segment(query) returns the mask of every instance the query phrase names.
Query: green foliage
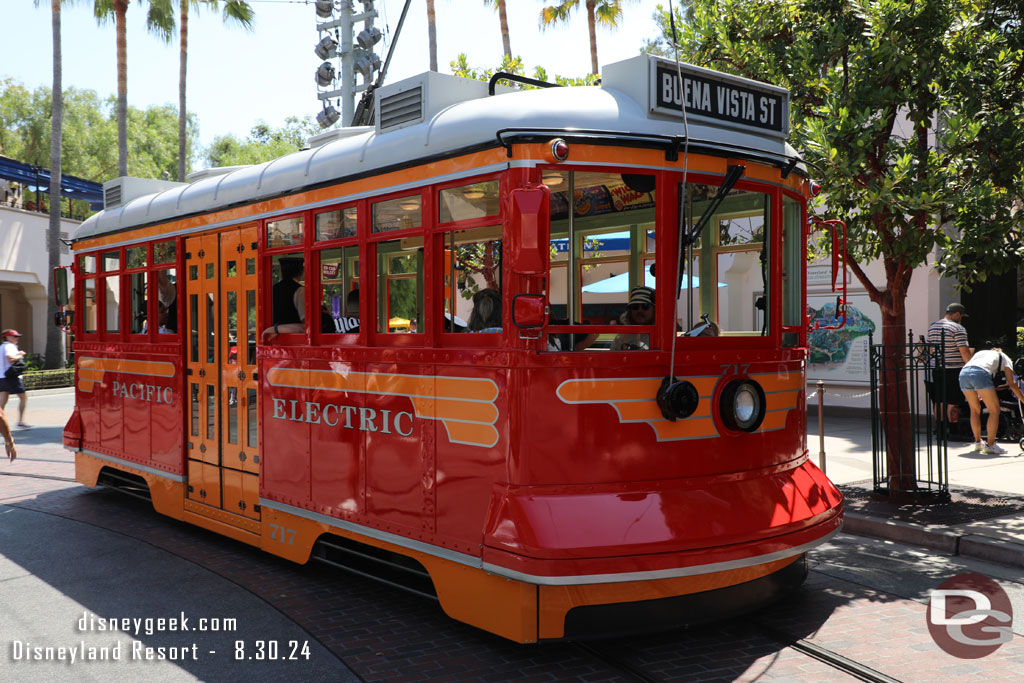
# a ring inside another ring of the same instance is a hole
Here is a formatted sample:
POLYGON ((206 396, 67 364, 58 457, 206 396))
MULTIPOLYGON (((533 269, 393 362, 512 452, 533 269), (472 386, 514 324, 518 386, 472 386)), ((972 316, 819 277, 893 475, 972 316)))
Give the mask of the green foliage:
POLYGON ((75 369, 72 367, 64 369, 29 371, 25 372, 22 376, 23 382, 27 390, 62 387, 68 387, 73 385, 75 369))
POLYGON ((206 151, 206 158, 211 167, 217 167, 263 163, 278 157, 298 151, 306 147, 307 138, 322 131, 310 115, 303 118, 292 116, 286 119, 284 127, 274 128, 262 120, 253 126, 248 137, 244 141, 231 134, 216 137, 206 151))
MULTIPOLYGON (((1019 124, 1024 114, 1024 33, 1021 29, 1021 5, 1008 1, 944 0, 835 3, 827 0, 693 0, 684 21, 682 8, 676 15, 681 60, 788 87, 792 94, 791 142, 823 177, 822 210, 849 225, 850 255, 858 264, 882 257, 888 278, 884 286, 864 285, 900 312, 913 268, 924 263, 937 245, 946 249, 937 268, 956 277, 966 286, 1019 265, 1024 259, 1024 212, 1012 208, 1024 200, 1024 131, 1019 124)), ((666 50, 672 37, 665 34, 655 44, 666 50)), ((668 27, 664 10, 660 25, 668 27)))
MULTIPOLYGON (((65 90, 62 141, 62 172, 98 182, 117 176, 117 138, 114 96, 103 101, 93 90, 80 90, 72 87, 65 90)), ((49 167, 51 93, 49 87, 40 87, 30 91, 12 79, 0 80, 0 153, 23 162, 44 167, 49 167)), ((129 173, 137 177, 160 178, 166 173, 175 178, 177 165, 177 109, 168 104, 141 110, 129 107, 128 117, 129 134, 132 144, 129 153, 129 173)), ((190 141, 198 136, 197 118, 191 113, 188 121, 190 141)))
MULTIPOLYGON (((468 56, 464 53, 460 53, 457 58, 450 63, 452 74, 461 77, 485 81, 489 80, 494 73, 503 72, 519 75, 525 75, 525 69, 521 56, 510 59, 506 57, 499 66, 493 69, 486 69, 471 67, 468 62, 468 56)), ((553 80, 542 66, 535 66, 532 77, 539 80, 553 82, 563 86, 578 85, 594 85, 599 77, 592 74, 588 74, 582 77, 567 77, 555 75, 553 80)), ((503 82, 499 85, 507 85, 523 90, 536 89, 536 86, 511 82, 503 82)))

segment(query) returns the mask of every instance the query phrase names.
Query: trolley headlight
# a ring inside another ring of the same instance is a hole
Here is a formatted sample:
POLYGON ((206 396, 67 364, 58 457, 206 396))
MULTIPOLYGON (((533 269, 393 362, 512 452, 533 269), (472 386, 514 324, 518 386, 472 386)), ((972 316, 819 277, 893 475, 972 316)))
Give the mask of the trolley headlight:
POLYGON ((765 393, 758 383, 750 380, 734 380, 728 384, 722 392, 719 404, 720 419, 730 429, 749 432, 755 431, 762 423, 765 413, 765 393))

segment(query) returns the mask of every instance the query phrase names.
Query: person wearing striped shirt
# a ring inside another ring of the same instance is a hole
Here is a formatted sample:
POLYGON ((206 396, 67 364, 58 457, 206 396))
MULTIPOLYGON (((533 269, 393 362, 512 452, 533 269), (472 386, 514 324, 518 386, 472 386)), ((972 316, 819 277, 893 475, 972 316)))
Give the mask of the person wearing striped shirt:
POLYGON ((962 323, 968 315, 966 309, 962 304, 954 302, 948 305, 944 316, 929 327, 927 338, 928 343, 940 345, 940 351, 945 362, 943 395, 939 397, 938 378, 933 376, 929 392, 936 405, 937 415, 941 405, 945 405, 948 422, 952 424, 959 421, 959 406, 963 399, 959 384, 959 372, 971 358, 974 351, 969 347, 967 333, 962 323))

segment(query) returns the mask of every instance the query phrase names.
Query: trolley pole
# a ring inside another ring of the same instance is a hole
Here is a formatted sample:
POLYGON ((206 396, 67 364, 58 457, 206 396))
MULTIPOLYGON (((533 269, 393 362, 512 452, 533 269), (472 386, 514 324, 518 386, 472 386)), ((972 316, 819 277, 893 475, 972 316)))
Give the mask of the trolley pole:
POLYGON ((823 407, 824 401, 825 385, 822 379, 817 380, 818 398, 818 420, 819 442, 819 466, 823 473, 826 473, 826 456, 824 444, 823 407))

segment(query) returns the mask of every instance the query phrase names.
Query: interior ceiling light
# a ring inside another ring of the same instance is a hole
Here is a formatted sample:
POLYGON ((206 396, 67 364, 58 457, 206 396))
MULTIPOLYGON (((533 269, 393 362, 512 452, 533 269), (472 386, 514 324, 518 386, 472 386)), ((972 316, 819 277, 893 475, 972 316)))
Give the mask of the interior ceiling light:
POLYGON ((319 41, 315 48, 315 53, 320 59, 325 60, 329 58, 337 47, 337 41, 332 36, 328 35, 319 41))
POLYGON ((485 193, 480 189, 472 188, 464 191, 463 196, 468 199, 473 200, 479 199, 483 197, 485 193))
POLYGON ((321 112, 317 114, 316 119, 319 125, 323 128, 327 128, 335 124, 339 120, 340 115, 336 108, 332 106, 326 106, 321 112))
POLYGON ((545 185, 552 186, 560 185, 564 180, 563 176, 558 172, 545 172, 542 176, 542 180, 545 185))
POLYGON ((333 12, 333 0, 316 0, 315 4, 317 15, 322 18, 328 18, 332 16, 333 12))
POLYGON ((371 49, 373 45, 380 41, 382 37, 380 30, 375 27, 371 27, 360 31, 356 39, 359 46, 367 50, 371 49))
POLYGON ((322 87, 325 87, 329 85, 333 82, 335 75, 335 70, 333 65, 330 62, 324 61, 317 70, 315 76, 317 84, 322 87))
POLYGON ((371 80, 374 74, 381 66, 381 60, 379 56, 369 52, 359 59, 354 66, 355 71, 363 76, 367 80, 371 80))
POLYGON ((411 197, 399 201, 398 205, 402 210, 407 211, 413 211, 419 209, 420 205, 420 200, 416 197, 411 197))

